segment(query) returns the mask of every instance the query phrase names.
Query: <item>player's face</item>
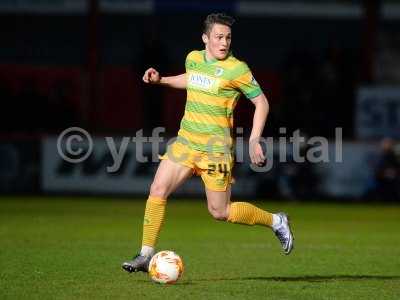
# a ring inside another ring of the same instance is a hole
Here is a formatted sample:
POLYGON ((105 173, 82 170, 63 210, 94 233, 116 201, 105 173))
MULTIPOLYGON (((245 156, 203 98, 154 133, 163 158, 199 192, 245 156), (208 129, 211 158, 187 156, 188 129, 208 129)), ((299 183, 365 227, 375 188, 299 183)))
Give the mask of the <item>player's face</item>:
POLYGON ((216 59, 221 60, 225 59, 229 53, 231 42, 231 28, 228 26, 220 24, 214 24, 211 30, 208 35, 203 33, 203 42, 205 43, 207 52, 210 57, 216 59))

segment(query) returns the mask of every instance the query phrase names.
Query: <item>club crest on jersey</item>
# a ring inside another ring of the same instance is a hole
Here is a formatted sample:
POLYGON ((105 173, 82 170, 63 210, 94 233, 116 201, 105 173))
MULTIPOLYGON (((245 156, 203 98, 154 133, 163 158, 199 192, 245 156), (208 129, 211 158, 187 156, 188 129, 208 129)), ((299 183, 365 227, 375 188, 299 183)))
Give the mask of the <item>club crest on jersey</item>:
POLYGON ((189 75, 188 86, 190 87, 199 89, 211 92, 216 92, 218 88, 218 82, 220 81, 209 76, 197 73, 190 73, 189 75))
POLYGON ((223 68, 217 67, 216 66, 215 72, 215 76, 221 76, 223 74, 224 70, 223 68))

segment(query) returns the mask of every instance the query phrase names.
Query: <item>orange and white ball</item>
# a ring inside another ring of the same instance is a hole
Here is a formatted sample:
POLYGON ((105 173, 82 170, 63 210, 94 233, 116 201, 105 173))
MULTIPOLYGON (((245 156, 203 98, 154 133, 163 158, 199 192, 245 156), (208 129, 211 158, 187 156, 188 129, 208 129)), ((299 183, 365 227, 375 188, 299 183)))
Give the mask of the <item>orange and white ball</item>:
POLYGON ((157 253, 153 256, 149 264, 149 274, 151 278, 154 282, 166 284, 174 284, 181 276, 183 272, 184 268, 183 262, 179 255, 172 251, 165 250, 157 253))

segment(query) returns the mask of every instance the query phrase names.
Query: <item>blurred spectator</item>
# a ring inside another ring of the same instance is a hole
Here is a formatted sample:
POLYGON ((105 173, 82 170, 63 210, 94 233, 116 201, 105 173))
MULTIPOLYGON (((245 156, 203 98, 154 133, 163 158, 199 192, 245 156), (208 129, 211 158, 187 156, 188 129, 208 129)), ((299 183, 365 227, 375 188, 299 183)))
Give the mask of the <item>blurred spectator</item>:
POLYGON ((386 138, 381 141, 381 148, 377 162, 374 168, 374 173, 373 178, 368 185, 366 194, 365 198, 369 199, 390 200, 400 200, 400 162, 394 150, 394 142, 391 138, 386 138))

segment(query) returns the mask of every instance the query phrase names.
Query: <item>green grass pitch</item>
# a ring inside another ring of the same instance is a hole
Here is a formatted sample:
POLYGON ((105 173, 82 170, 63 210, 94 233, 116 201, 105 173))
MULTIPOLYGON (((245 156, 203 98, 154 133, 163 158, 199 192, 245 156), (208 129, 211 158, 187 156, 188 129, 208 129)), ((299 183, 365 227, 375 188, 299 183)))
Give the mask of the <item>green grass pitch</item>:
POLYGON ((175 250, 184 259, 185 273, 176 285, 159 285, 151 282, 146 274, 128 274, 120 269, 121 262, 135 254, 141 243, 142 219, 145 201, 107 198, 47 198, 1 197, 0 202, 0 299, 208 299, 372 299, 400 299, 400 206, 389 205, 336 204, 257 202, 260 207, 273 211, 286 211, 291 215, 295 237, 295 249, 290 256, 283 255, 277 240, 268 228, 252 227, 214 221, 208 214, 205 201, 170 200, 167 209, 167 216, 159 243, 159 250, 175 250))

